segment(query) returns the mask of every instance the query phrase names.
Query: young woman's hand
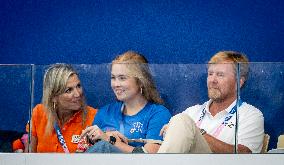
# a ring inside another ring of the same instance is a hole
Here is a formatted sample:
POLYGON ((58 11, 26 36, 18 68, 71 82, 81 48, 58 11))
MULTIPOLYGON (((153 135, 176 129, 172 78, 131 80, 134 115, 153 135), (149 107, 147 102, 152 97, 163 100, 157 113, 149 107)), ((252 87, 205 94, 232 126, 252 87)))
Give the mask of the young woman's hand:
POLYGON ((117 142, 122 142, 126 144, 128 144, 128 139, 122 134, 118 131, 107 131, 106 133, 108 137, 110 136, 114 136, 115 137, 117 142))
POLYGON ((88 127, 84 130, 83 130, 81 135, 80 136, 81 139, 85 137, 86 137, 93 142, 97 141, 98 140, 103 140, 108 141, 109 139, 106 133, 105 133, 96 125, 88 127))

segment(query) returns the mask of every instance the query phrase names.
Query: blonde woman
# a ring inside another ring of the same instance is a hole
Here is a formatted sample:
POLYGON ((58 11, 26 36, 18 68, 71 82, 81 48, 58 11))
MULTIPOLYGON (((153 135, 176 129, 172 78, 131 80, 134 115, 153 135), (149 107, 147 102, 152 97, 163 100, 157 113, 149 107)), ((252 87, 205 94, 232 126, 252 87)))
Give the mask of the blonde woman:
POLYGON ((129 139, 145 139, 162 140, 162 136, 159 136, 159 132, 163 125, 167 123, 171 116, 168 109, 163 106, 163 101, 160 97, 155 85, 149 69, 147 60, 144 56, 132 51, 128 51, 114 59, 111 66, 111 86, 115 95, 116 95, 117 101, 99 109, 97 116, 95 117, 94 126, 90 127, 83 131, 82 137, 86 136, 93 141, 101 140, 86 152, 115 152, 134 153, 139 152, 156 153, 161 145, 147 141, 141 142, 134 142, 129 139))
POLYGON ((70 65, 64 64, 55 64, 48 68, 44 76, 43 87, 43 93, 42 104, 39 104, 33 109, 31 122, 32 126, 31 133, 31 152, 60 152, 71 153, 76 151, 79 137, 83 129, 91 125, 97 110, 89 106, 86 106, 82 86, 78 74, 70 65))

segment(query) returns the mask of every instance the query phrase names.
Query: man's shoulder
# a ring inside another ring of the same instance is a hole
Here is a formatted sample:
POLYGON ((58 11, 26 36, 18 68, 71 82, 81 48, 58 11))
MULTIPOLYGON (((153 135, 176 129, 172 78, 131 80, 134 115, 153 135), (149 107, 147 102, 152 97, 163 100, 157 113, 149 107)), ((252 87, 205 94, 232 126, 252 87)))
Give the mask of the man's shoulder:
POLYGON ((208 101, 202 104, 198 104, 191 106, 187 108, 186 109, 186 110, 181 113, 183 113, 190 114, 198 112, 202 109, 205 108, 208 103, 208 101))
POLYGON ((196 105, 191 106, 185 109, 188 110, 198 110, 202 107, 204 106, 200 104, 196 104, 196 105))
POLYGON ((263 116, 262 112, 260 110, 254 106, 245 102, 243 102, 243 103, 240 107, 240 111, 239 109, 240 114, 242 114, 246 116, 246 117, 253 116, 257 117, 258 116, 263 116))

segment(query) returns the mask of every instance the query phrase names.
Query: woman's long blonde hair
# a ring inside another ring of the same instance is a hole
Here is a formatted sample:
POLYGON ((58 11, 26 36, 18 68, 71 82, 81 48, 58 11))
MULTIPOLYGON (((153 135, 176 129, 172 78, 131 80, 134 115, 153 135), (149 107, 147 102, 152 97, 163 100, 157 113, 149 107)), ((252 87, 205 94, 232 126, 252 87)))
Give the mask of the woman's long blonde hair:
MULTIPOLYGON (((54 128, 55 121, 58 120, 57 109, 58 108, 53 100, 56 96, 63 94, 65 92, 66 86, 68 79, 73 75, 77 75, 78 77, 78 74, 72 66, 67 64, 54 64, 48 68, 44 76, 43 85, 43 91, 42 102, 47 116, 46 135, 50 135, 54 128)), ((82 108, 81 108, 83 111, 82 115, 83 118, 82 127, 85 123, 86 119, 87 111, 85 103, 85 99, 83 98, 82 104, 82 108)))
POLYGON ((138 85, 141 86, 142 95, 147 99, 145 100, 155 103, 162 104, 165 102, 161 98, 158 92, 149 68, 147 59, 142 55, 136 52, 132 51, 128 51, 118 56, 112 61, 112 65, 115 64, 126 64, 126 66, 129 70, 130 72, 130 76, 136 78, 138 85))

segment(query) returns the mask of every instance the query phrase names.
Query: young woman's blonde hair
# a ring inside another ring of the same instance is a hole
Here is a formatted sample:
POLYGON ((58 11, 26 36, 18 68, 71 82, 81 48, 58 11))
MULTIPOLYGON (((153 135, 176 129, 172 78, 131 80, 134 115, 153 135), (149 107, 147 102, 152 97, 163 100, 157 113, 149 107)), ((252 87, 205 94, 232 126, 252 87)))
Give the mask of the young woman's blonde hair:
POLYGON ((124 64, 129 70, 129 76, 136 78, 137 82, 141 89, 141 94, 150 102, 161 104, 165 103, 164 102, 161 98, 158 92, 149 68, 147 59, 142 55, 136 52, 132 51, 128 51, 118 56, 112 61, 112 65, 115 64, 124 64))
MULTIPOLYGON (((54 126, 55 122, 58 122, 58 117, 57 113, 58 107, 54 101, 53 100, 55 97, 64 93, 66 89, 67 82, 70 77, 74 75, 78 75, 78 74, 72 66, 67 64, 54 64, 48 68, 44 76, 43 85, 43 90, 42 103, 47 116, 46 135, 50 135, 53 130, 54 130, 54 126)), ((85 99, 83 98, 82 104, 82 108, 81 108, 83 111, 82 115, 83 119, 82 125, 84 125, 85 124, 87 112, 85 103, 85 99)))

